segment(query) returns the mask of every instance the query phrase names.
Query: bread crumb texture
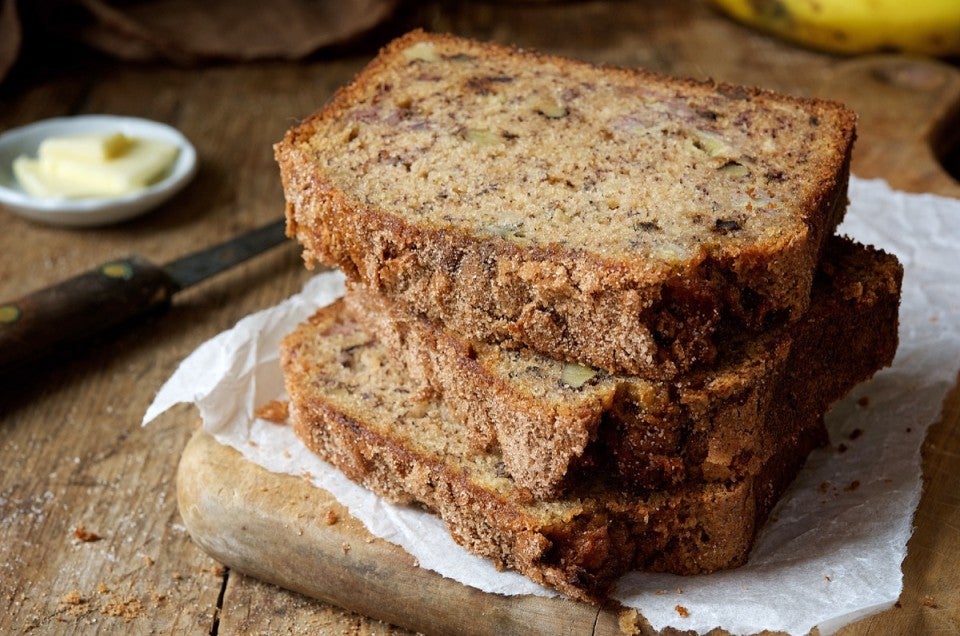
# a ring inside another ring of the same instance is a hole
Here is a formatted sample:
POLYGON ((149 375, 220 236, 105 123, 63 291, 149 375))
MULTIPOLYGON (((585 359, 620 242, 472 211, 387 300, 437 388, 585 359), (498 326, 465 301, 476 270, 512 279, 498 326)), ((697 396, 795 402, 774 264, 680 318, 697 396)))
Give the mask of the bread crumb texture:
POLYGON ((284 340, 281 351, 294 429, 308 447, 354 480, 393 502, 421 504, 444 519, 456 541, 501 567, 515 569, 578 600, 597 601, 616 577, 632 568, 686 574, 707 572, 742 564, 757 527, 818 438, 819 420, 812 422, 807 435, 803 424, 794 423, 798 434, 789 438, 754 473, 735 483, 695 484, 668 491, 630 493, 615 485, 603 469, 583 477, 563 499, 539 500, 505 473, 499 451, 478 452, 465 429, 439 401, 431 400, 411 414, 410 399, 419 387, 387 351, 344 311, 342 301, 321 310, 284 340))
POLYGON ((818 163, 832 173, 842 162, 848 113, 825 104, 781 98, 757 91, 662 78, 641 72, 605 68, 437 36, 396 45, 380 59, 369 80, 356 84, 330 115, 312 121, 311 150, 320 170, 365 207, 385 209, 427 226, 468 228, 471 233, 504 239, 523 245, 568 245, 610 259, 631 259, 640 254, 666 265, 688 259, 704 249, 740 250, 744 246, 801 232, 813 198, 820 189, 818 163))
POLYGON ((323 109, 290 131, 275 148, 286 193, 288 218, 308 261, 338 265, 352 278, 406 302, 411 308, 481 341, 524 344, 552 356, 612 371, 667 377, 713 359, 713 333, 724 320, 755 327, 770 320, 797 317, 807 306, 813 273, 823 242, 843 216, 855 115, 836 103, 793 98, 753 89, 669 78, 644 71, 610 68, 446 36, 414 32, 393 42, 323 109))
MULTIPOLYGON (((471 445, 482 451, 498 448, 507 474, 539 498, 555 497, 587 470, 608 470, 621 488, 642 489, 670 488, 689 482, 736 480, 756 470, 758 463, 791 432, 782 422, 787 419, 774 413, 786 402, 803 421, 815 421, 830 404, 891 360, 896 346, 900 267, 894 257, 837 237, 824 255, 808 313, 797 324, 773 328, 751 338, 730 337, 723 343, 717 368, 685 376, 682 382, 664 382, 608 373, 542 356, 527 350, 512 350, 465 340, 451 330, 437 327, 359 286, 349 286, 344 302, 348 310, 416 382, 429 386, 455 418, 462 422, 471 445), (845 293, 852 283, 865 292, 853 299, 845 293)), ((426 403, 410 397, 411 416, 421 416, 426 403)))

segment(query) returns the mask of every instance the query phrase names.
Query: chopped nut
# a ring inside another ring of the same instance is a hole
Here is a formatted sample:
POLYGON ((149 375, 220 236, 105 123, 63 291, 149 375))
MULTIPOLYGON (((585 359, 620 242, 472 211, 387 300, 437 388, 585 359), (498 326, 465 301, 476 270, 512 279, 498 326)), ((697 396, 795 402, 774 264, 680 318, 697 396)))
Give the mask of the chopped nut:
POLYGON ((735 161, 730 161, 717 169, 723 174, 732 178, 740 178, 748 175, 750 171, 747 167, 742 164, 735 161))
POLYGON ((732 152, 732 148, 722 139, 714 134, 703 131, 698 131, 692 145, 713 157, 729 156, 732 152))
POLYGON ((503 138, 498 134, 487 129, 475 129, 471 128, 464 131, 463 135, 464 139, 479 146, 487 146, 494 145, 503 141, 503 138))
POLYGON ((424 401, 413 401, 407 412, 407 416, 416 419, 424 417, 428 410, 428 402, 424 401))
POLYGON ((419 42, 404 50, 403 54, 406 59, 413 61, 438 62, 441 59, 433 44, 428 42, 419 42))
POLYGON ((557 119, 565 117, 568 113, 567 109, 556 100, 552 98, 541 98, 535 102, 534 110, 545 117, 552 119, 557 119))
POLYGON ((324 523, 329 526, 334 525, 339 521, 339 517, 335 511, 331 509, 332 510, 327 510, 324 516, 324 523))
POLYGON ((596 370, 586 366, 576 363, 566 363, 561 372, 561 382, 566 385, 572 388, 579 388, 594 378, 597 374, 596 370))
POLYGON ((689 610, 683 606, 678 604, 674 607, 679 616, 683 618, 689 618, 689 610))

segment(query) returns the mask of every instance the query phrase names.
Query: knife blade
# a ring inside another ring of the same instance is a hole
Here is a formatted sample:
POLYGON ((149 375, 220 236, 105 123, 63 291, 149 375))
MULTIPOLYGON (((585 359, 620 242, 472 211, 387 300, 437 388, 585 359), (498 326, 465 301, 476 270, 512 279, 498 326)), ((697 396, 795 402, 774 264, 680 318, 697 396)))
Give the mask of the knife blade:
POLYGON ((168 306, 175 294, 255 256, 285 241, 285 221, 281 219, 224 242, 160 265, 136 255, 109 261, 94 269, 12 301, 0 303, 0 375, 27 366, 67 345, 82 342, 151 312, 168 306))

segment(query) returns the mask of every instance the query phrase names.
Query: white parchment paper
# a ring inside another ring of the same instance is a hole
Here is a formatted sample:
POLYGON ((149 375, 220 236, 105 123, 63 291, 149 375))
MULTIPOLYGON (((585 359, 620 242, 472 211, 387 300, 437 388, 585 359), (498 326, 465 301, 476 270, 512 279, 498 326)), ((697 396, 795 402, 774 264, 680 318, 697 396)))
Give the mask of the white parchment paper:
MULTIPOLYGON (((884 609, 896 602, 902 587, 901 568, 921 488, 920 449, 927 427, 938 419, 944 397, 960 370, 960 200, 892 191, 884 182, 850 179, 851 204, 840 232, 898 255, 905 268, 899 348, 894 364, 855 390, 827 414, 832 446, 814 452, 800 476, 776 508, 745 566, 731 571, 692 577, 639 573, 628 574, 618 583, 615 596, 641 612, 657 630, 669 626, 703 633, 717 626, 735 633, 750 633, 768 629, 803 635, 816 625, 825 635, 858 618, 884 609)), ((487 561, 473 556, 452 542, 441 521, 421 511, 387 504, 312 455, 293 435, 289 427, 260 421, 252 416, 255 407, 284 395, 277 359, 277 344, 295 325, 342 293, 342 276, 329 272, 313 278, 299 294, 273 308, 254 314, 196 349, 162 387, 143 419, 145 424, 176 403, 189 401, 199 407, 204 429, 251 460, 274 472, 311 475, 315 485, 328 490, 376 535, 404 547, 424 567, 481 590, 503 594, 554 594, 515 573, 498 572, 487 561)))

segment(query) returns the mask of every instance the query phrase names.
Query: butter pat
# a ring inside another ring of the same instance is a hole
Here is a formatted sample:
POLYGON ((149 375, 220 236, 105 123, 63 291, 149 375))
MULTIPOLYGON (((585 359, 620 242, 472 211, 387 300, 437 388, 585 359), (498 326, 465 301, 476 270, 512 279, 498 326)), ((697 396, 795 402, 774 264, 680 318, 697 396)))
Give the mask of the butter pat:
POLYGON ((129 138, 117 132, 46 139, 40 146, 37 159, 21 156, 14 161, 13 170, 23 189, 33 196, 45 198, 74 198, 119 196, 140 190, 160 179, 177 157, 178 149, 175 145, 157 140, 129 138))
POLYGON ((50 159, 76 161, 88 163, 97 163, 117 158, 125 154, 136 141, 121 133, 93 133, 51 138, 44 140, 39 147, 39 156, 41 160, 50 159))
POLYGON ((41 156, 39 161, 42 169, 47 175, 69 187, 86 188, 104 195, 121 195, 143 188, 157 180, 176 157, 177 148, 170 144, 152 140, 135 140, 124 154, 108 160, 91 162, 41 156))
POLYGON ((39 160, 21 155, 13 161, 13 172, 23 190, 32 196, 39 198, 81 198, 102 196, 98 191, 83 184, 67 183, 49 176, 43 169, 39 160))

